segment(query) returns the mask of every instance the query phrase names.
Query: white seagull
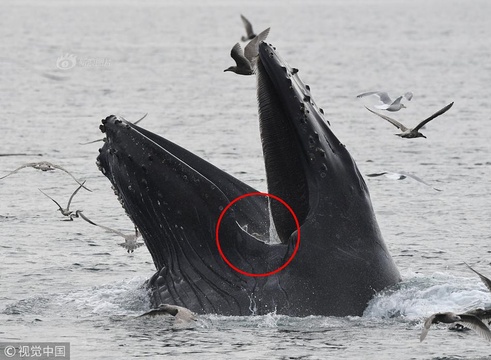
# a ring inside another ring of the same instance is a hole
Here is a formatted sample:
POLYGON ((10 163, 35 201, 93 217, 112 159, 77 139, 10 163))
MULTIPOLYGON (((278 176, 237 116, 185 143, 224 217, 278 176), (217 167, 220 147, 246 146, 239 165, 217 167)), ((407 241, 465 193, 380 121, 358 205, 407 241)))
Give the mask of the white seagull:
POLYGON ((393 112, 398 111, 402 108, 407 108, 401 101, 404 96, 409 102, 413 96, 413 92, 407 92, 403 95, 400 96, 394 100, 390 98, 387 92, 371 91, 373 92, 368 92, 357 95, 357 98, 360 98, 373 95, 377 96, 379 98, 380 104, 374 105, 375 108, 379 109, 393 112))

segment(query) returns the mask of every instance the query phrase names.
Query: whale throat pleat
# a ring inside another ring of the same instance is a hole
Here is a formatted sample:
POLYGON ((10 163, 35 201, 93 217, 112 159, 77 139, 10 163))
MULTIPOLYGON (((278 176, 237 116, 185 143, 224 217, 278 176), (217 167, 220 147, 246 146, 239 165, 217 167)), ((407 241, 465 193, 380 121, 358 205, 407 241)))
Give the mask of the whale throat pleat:
MULTIPOLYGON (((268 192, 281 198, 292 208, 301 224, 308 214, 309 206, 309 200, 308 188, 301 157, 302 153, 295 129, 287 117, 284 106, 281 102, 263 65, 258 60, 257 77, 257 95, 260 125, 260 130, 268 187, 268 192)), ((285 243, 296 229, 296 224, 289 210, 278 201, 271 201, 271 214, 280 240, 285 243)))

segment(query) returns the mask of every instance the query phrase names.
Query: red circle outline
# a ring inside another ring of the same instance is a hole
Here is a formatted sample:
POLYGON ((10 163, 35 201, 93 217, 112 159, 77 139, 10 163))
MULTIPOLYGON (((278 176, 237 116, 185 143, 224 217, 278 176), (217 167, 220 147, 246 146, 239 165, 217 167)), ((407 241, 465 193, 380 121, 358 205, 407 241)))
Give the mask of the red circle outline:
POLYGON ((299 248, 300 242, 300 227, 298 219, 296 215, 290 206, 282 199, 277 196, 267 193, 257 192, 253 192, 244 194, 236 198, 227 205, 222 211, 218 219, 216 227, 216 242, 219 253, 222 258, 227 264, 227 265, 240 274, 252 277, 265 277, 270 276, 279 272, 286 268, 290 263, 296 255, 299 248), (272 271, 265 273, 250 273, 240 269, 233 265, 224 254, 221 248, 219 237, 219 230, 221 222, 225 214, 234 204, 240 200, 251 196, 264 196, 269 197, 278 201, 286 207, 292 215, 294 219, 296 225, 297 231, 297 238, 296 245, 292 254, 288 260, 284 264, 278 268, 272 271))

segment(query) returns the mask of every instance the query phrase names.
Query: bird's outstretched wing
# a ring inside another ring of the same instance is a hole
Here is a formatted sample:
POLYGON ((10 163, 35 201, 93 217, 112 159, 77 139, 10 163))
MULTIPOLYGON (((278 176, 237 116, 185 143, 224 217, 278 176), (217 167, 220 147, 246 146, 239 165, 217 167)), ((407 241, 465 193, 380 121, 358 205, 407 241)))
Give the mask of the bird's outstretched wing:
POLYGON ((366 109, 371 112, 375 114, 388 121, 396 127, 400 129, 402 131, 406 131, 409 129, 396 120, 391 118, 387 116, 376 112, 372 110, 365 106, 366 109))
POLYGON ((253 58, 254 58, 259 55, 258 54, 259 44, 266 39, 269 33, 270 29, 271 28, 268 28, 256 36, 245 46, 244 51, 244 57, 252 63, 253 58))
POLYGON ((437 314, 434 314, 427 318, 424 324, 423 329, 420 335, 420 342, 422 342, 424 340, 428 333, 430 328, 433 323, 434 319, 437 314))
POLYGON ((238 68, 251 68, 251 63, 246 59, 244 55, 241 47, 239 43, 236 43, 232 49, 230 54, 231 56, 234 60, 235 61, 238 68))
POLYGON ((18 172, 20 170, 27 167, 33 167, 39 163, 28 163, 26 164, 25 164, 12 171, 6 175, 5 175, 1 177, 0 176, 0 180, 5 178, 13 174, 18 172))
POLYGON ((91 192, 93 191, 91 190, 86 187, 77 179, 67 170, 60 166, 55 164, 52 164, 50 163, 51 166, 62 171, 63 171, 73 178, 79 185, 85 189, 91 192))
POLYGON ((134 122, 132 122, 124 118, 123 116, 119 115, 118 116, 124 120, 132 123, 136 125, 137 124, 147 117, 148 113, 147 113, 142 116, 144 117, 142 117, 136 121, 134 122))
POLYGON ((37 189, 47 197, 50 199, 59 207, 60 211, 62 211, 62 213, 64 209, 61 206, 58 202, 51 197, 45 193, 40 189, 39 188, 37 189))
POLYGON ((441 191, 443 190, 434 187, 430 184, 426 182, 417 176, 409 173, 401 172, 400 174, 404 176, 409 177, 423 184, 432 188, 437 191, 441 191))
POLYGON ((491 341, 491 330, 477 317, 473 315, 465 314, 458 314, 461 319, 461 320, 457 322, 473 330, 479 334, 480 336, 489 341, 491 341))
POLYGON ((389 96, 387 92, 373 91, 372 92, 368 92, 357 95, 357 98, 361 98, 367 96, 374 95, 380 98, 378 99, 385 104, 389 105, 393 102, 391 98, 389 96))
POLYGON ((142 116, 144 117, 142 117, 138 120, 133 123, 134 124, 136 125, 137 124, 147 117, 148 113, 147 113, 142 116))
POLYGON ((391 105, 396 105, 400 104, 401 100, 402 100, 403 96, 398 96, 400 97, 396 98, 397 99, 393 101, 391 105))
POLYGON ((471 266, 466 263, 465 263, 469 269, 475 273, 479 276, 481 280, 488 289, 490 292, 491 290, 491 280, 477 271, 472 268, 471 266))
POLYGON ((72 200, 75 195, 85 183, 87 181, 83 181, 83 183, 79 185, 79 186, 72 194, 69 199, 67 206, 67 209, 68 211, 72 200))
POLYGON ((418 124, 418 125, 412 130, 417 131, 430 121, 446 112, 447 111, 453 106, 454 102, 452 102, 429 117, 418 124))
POLYGON ((80 145, 84 145, 91 144, 97 142, 104 141, 104 139, 102 138, 100 139, 99 139, 87 142, 81 143, 78 144, 80 145))
POLYGON ((255 35, 253 31, 252 25, 248 19, 246 18, 241 14, 241 18, 246 31, 247 37, 248 39, 254 37, 255 35))
POLYGON ((468 314, 473 315, 479 318, 484 323, 488 325, 491 325, 491 309, 485 310, 487 309, 483 309, 479 308, 478 309, 474 309, 466 312, 465 314, 468 314))
POLYGON ((123 233, 114 229, 101 225, 95 223, 89 219, 81 212, 77 212, 77 216, 78 214, 83 219, 89 223, 95 226, 97 226, 110 232, 112 232, 121 236, 124 238, 126 236, 123 233))

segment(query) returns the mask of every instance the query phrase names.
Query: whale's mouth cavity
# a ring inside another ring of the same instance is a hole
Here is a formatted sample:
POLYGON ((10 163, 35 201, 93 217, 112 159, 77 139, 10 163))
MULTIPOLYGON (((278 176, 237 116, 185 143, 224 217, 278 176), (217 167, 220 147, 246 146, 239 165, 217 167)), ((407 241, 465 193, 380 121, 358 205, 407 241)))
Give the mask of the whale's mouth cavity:
MULTIPOLYGON (((305 220, 310 209, 309 198, 308 174, 304 148, 292 118, 293 114, 289 114, 290 106, 285 106, 283 95, 279 92, 290 90, 275 87, 270 75, 262 62, 258 60, 257 69, 257 94, 259 113, 261 138, 267 178, 268 192, 281 198, 293 209, 301 225, 305 220)), ((295 222, 288 210, 277 201, 270 202, 271 215, 278 235, 281 242, 286 243, 296 231, 295 222)))

